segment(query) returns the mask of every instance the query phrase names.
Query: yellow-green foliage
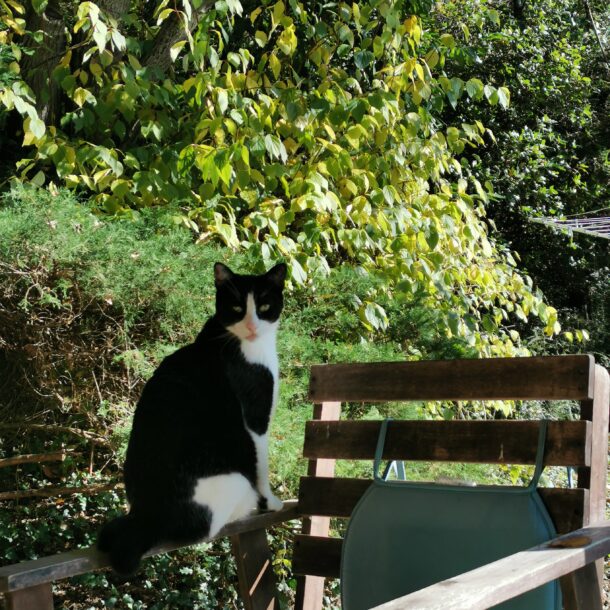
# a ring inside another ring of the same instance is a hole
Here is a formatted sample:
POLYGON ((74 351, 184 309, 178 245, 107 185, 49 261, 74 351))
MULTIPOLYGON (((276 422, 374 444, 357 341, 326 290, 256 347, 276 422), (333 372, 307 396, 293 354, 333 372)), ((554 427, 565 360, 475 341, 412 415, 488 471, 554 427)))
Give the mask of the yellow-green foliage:
MULTIPOLYGON (((502 329, 511 317, 539 316, 550 336, 559 329, 555 310, 545 305, 529 280, 517 271, 513 258, 489 238, 483 206, 492 190, 464 173, 459 154, 494 137, 481 123, 448 125, 438 120, 442 107, 478 103, 508 106, 509 90, 472 79, 466 81, 445 72, 445 55, 458 44, 453 34, 429 36, 418 17, 409 13, 404 2, 365 0, 351 4, 266 3, 245 15, 238 0, 216 3, 214 10, 183 0, 178 10, 164 0, 156 7, 156 26, 147 28, 137 16, 138 5, 119 23, 90 1, 79 4, 69 34, 83 36, 84 56, 77 66, 69 48, 52 75, 70 99, 60 125, 43 125, 26 84, 18 80, 0 90, 0 101, 24 114, 24 142, 31 154, 19 164, 20 175, 40 184, 50 181, 92 194, 100 209, 119 214, 130 208, 181 202, 181 221, 199 233, 199 240, 218 239, 234 250, 247 249, 265 265, 281 256, 290 261, 293 281, 301 284, 346 261, 380 276, 382 289, 397 296, 414 295, 445 312, 446 335, 463 337, 482 354, 520 354, 518 333, 502 329), (172 78, 142 64, 145 47, 177 12, 188 22, 194 13, 203 14, 195 31, 172 48, 175 71, 172 78)), ((358 305, 361 322, 370 330, 387 328, 388 318, 374 291, 358 305)), ((21 3, 9 0, 0 42, 18 42, 26 27, 21 3)))

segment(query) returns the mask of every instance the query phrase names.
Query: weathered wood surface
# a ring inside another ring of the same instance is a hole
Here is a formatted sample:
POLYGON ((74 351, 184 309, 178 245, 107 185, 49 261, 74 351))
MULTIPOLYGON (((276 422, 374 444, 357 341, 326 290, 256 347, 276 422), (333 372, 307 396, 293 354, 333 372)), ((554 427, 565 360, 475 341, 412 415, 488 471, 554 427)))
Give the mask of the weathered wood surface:
MULTIPOLYGON (((597 568, 595 561, 586 565, 576 570, 573 574, 574 590, 576 601, 576 608, 590 610, 602 610, 603 604, 603 576, 597 568)), ((599 560, 603 562, 603 558, 599 560)))
POLYGON ((277 591, 271 553, 268 545, 266 529, 259 529, 239 534, 231 537, 232 548, 236 564, 240 594, 245 610, 279 610, 279 602, 275 595, 277 591))
MULTIPOLYGON (((356 504, 371 484, 371 479, 321 477, 301 477, 299 493, 299 510, 304 515, 322 515, 330 517, 341 517, 346 518, 350 516, 356 504)), ((582 527, 583 511, 587 490, 579 489, 545 488, 539 488, 538 491, 549 512, 557 530, 561 535, 582 527)))
MULTIPOLYGON (((585 507, 584 524, 597 524, 605 519, 607 486, 609 409, 610 401, 610 376, 607 370, 599 365, 595 365, 595 380, 593 400, 590 404, 590 411, 582 408, 581 417, 592 420, 591 457, 589 467, 583 474, 579 471, 579 485, 581 480, 587 485, 590 491, 588 501, 585 507)), ((603 561, 599 560, 596 565, 600 582, 603 578, 603 561)))
MULTIPOLYGON (((495 420, 487 421, 438 421, 399 420, 389 423, 383 457, 390 460, 402 459, 407 460, 519 464, 534 464, 536 459, 538 435, 540 422, 495 420)), ((373 460, 381 423, 377 421, 308 421, 306 427, 303 455, 308 458, 362 459, 373 460)), ((545 465, 580 466, 589 465, 591 450, 591 423, 586 421, 549 422, 544 458, 545 465)))
MULTIPOLYGON (((324 577, 308 574, 297 576, 297 586, 295 600, 295 608, 302 610, 322 610, 324 591, 324 577)), ((302 534, 324 537, 329 535, 330 519, 326 516, 305 516, 302 523, 302 534)), ((308 475, 312 477, 333 477, 335 469, 335 459, 311 459, 308 464, 308 475)), ((327 402, 314 405, 313 416, 314 420, 339 420, 341 411, 341 404, 337 402, 327 402)))
MULTIPOLYGON (((97 570, 109 566, 107 555, 92 548, 72 551, 8 566, 0 567, 0 593, 14 591, 97 570)), ((284 503, 282 510, 275 512, 262 513, 227 525, 218 534, 216 538, 231 536, 259 529, 265 529, 275 524, 298 518, 299 514, 295 499, 284 503)), ((167 545, 153 549, 146 553, 145 557, 175 550, 183 545, 167 545)))
POLYGON ((296 535, 294 545, 292 567, 293 573, 299 575, 313 575, 323 577, 337 578, 339 574, 342 544, 342 539, 334 538, 305 535, 296 535))
POLYGON ((507 358, 355 364, 334 364, 313 366, 311 370, 309 397, 313 402, 332 401, 457 400, 527 399, 536 400, 571 399, 582 400, 593 397, 593 374, 594 360, 592 356, 577 355, 571 356, 507 358))
MULTIPOLYGON (((411 610, 415 608, 419 610, 483 610, 504 602, 573 571, 578 570, 597 559, 610 553, 610 521, 606 521, 603 525, 591 526, 561 537, 556 540, 510 556, 450 579, 438 583, 416 592, 378 606, 374 610, 411 610), (573 539, 577 536, 587 537, 590 541, 585 546, 560 548, 549 546, 560 540, 573 539)), ((602 610, 601 595, 590 588, 584 594, 587 605, 581 607, 587 610, 602 610)), ((580 573, 592 574, 590 569, 580 573)))
POLYGON ((11 593, 5 594, 6 610, 53 610, 54 608, 52 587, 51 583, 43 583, 32 587, 11 593))

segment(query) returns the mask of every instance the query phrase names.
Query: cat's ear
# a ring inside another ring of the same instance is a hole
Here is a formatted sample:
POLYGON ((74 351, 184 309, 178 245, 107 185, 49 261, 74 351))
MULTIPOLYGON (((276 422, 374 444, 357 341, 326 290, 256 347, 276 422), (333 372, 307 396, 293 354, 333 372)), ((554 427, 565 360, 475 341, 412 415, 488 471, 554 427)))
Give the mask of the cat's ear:
POLYGON ((286 276, 287 272, 287 267, 285 263, 280 263, 276 265, 265 274, 265 278, 279 288, 283 289, 286 276))
POLYGON ((235 274, 227 266, 222 263, 217 262, 214 266, 214 272, 215 286, 218 288, 227 281, 232 279, 235 274))

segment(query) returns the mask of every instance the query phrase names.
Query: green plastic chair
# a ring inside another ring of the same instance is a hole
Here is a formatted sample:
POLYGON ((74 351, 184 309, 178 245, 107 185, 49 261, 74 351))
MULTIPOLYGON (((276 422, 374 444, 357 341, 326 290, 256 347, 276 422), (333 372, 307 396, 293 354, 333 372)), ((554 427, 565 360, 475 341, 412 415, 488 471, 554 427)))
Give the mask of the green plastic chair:
MULTIPOLYGON (((555 528, 537 491, 537 485, 542 471, 547 422, 541 422, 535 470, 532 480, 527 487, 471 487, 384 480, 378 473, 389 423, 387 419, 382 425, 377 445, 374 466, 374 480, 353 511, 343 544, 341 566, 341 584, 342 606, 344 610, 364 610, 547 541, 556 535, 555 528)), ((561 610, 561 595, 557 580, 498 606, 501 610, 561 610)))

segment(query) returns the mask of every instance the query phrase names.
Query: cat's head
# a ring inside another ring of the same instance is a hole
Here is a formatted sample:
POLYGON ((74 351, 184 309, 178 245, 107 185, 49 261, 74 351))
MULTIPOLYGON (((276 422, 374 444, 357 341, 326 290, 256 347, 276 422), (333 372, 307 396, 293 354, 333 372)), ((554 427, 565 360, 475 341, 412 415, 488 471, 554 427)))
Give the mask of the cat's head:
POLYGON ((216 317, 226 329, 243 341, 253 341, 258 338, 275 332, 283 305, 283 291, 287 268, 284 263, 277 264, 265 274, 259 275, 242 275, 234 273, 225 265, 217 262, 214 266, 214 273, 216 289, 216 317))

